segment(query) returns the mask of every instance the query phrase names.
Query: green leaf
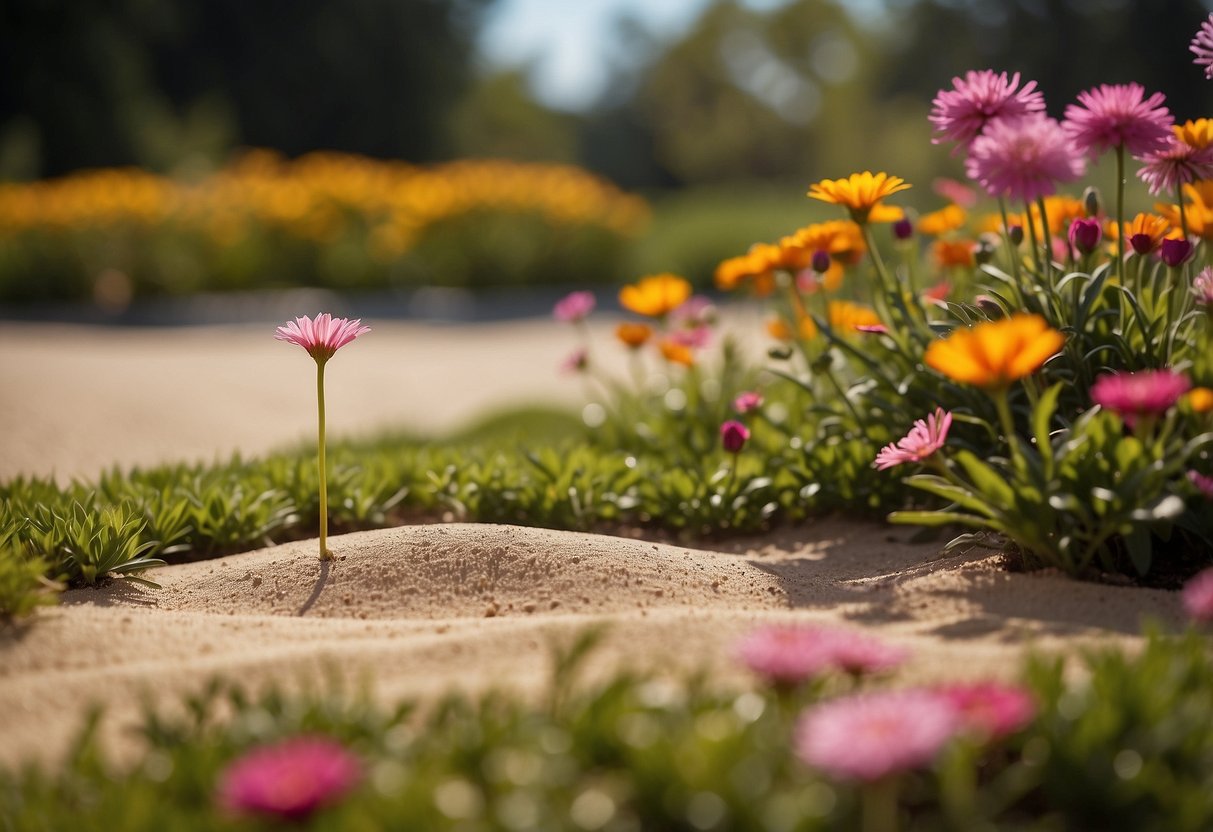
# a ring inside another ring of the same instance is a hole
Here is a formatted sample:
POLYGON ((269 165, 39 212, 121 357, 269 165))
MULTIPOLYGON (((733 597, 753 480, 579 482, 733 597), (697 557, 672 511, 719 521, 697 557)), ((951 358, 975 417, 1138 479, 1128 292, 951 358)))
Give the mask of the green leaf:
POLYGON ((1152 553, 1151 535, 1147 527, 1136 524, 1124 538, 1130 560, 1140 576, 1146 575, 1151 565, 1152 553))
POLYGON ((960 512, 936 511, 899 511, 890 513, 887 518, 890 523, 929 526, 959 525, 975 528, 991 529, 1002 532, 1003 526, 999 522, 960 512))
POLYGON ((1003 476, 991 466, 983 462, 972 453, 962 449, 955 454, 955 459, 963 468, 977 490, 990 502, 1004 508, 1013 508, 1016 501, 1015 492, 1003 476))

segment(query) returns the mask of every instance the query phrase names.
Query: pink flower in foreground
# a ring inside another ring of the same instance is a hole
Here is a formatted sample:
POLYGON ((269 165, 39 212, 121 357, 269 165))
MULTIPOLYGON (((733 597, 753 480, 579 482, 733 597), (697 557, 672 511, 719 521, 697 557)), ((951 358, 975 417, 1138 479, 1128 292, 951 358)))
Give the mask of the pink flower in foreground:
POLYGON ((932 455, 944 445, 952 422, 952 414, 938 407, 926 420, 918 419, 907 435, 895 443, 891 443, 880 451, 873 462, 873 466, 879 470, 884 470, 903 463, 920 461, 932 455))
POLYGON ((983 134, 973 141, 966 165, 966 175, 980 183, 991 196, 1001 196, 1026 202, 1054 193, 1056 184, 1077 179, 1085 172, 1085 163, 1059 124, 1043 114, 1036 114, 1012 119, 999 119, 989 124, 983 134))
POLYGON ((1187 582, 1182 591, 1182 602, 1186 613, 1192 618, 1198 621, 1208 621, 1213 620, 1213 569, 1206 569, 1187 582))
POLYGON ((332 318, 327 312, 316 316, 314 321, 305 315, 276 328, 275 339, 298 345, 306 350, 318 362, 327 361, 338 349, 371 330, 369 327, 361 325, 361 321, 357 319, 332 318))
POLYGON ((1205 267, 1193 279, 1192 291, 1195 296, 1195 302, 1199 305, 1213 307, 1213 267, 1205 267))
POLYGON ((558 321, 568 323, 576 323, 582 321, 592 312, 596 305, 596 299, 593 293, 588 291, 574 291, 557 302, 553 309, 553 316, 558 321))
POLYGON ((1213 79, 1213 13, 1206 20, 1202 22, 1197 33, 1191 42, 1190 49, 1195 56, 1194 63, 1204 67, 1206 79, 1213 79))
POLYGON ((1020 76, 1017 72, 1009 78, 1005 72, 996 74, 993 70, 968 71, 964 78, 954 77, 952 90, 941 90, 934 99, 929 119, 937 131, 932 142, 954 141, 958 143, 955 152, 965 149, 983 132, 991 121, 1001 118, 1012 118, 1045 110, 1044 96, 1035 90, 1036 81, 1029 81, 1019 88, 1020 76))
POLYGON ((810 626, 776 625, 755 630, 737 645, 738 659, 751 671, 772 684, 790 686, 804 683, 831 671, 841 671, 855 674, 884 672, 899 666, 907 658, 907 651, 854 631, 810 626))
POLYGON ((1030 693, 1022 687, 1005 685, 995 682, 948 685, 939 689, 939 693, 956 711, 964 728, 989 740, 999 739, 1015 732, 1026 726, 1036 714, 1036 705, 1030 693))
POLYGON ((1145 164, 1138 172, 1139 177, 1148 185, 1151 194, 1174 194, 1181 185, 1199 180, 1213 179, 1213 145, 1197 148, 1180 141, 1173 134, 1165 147, 1143 155, 1140 160, 1145 164))
POLYGON ((929 764, 962 726, 956 709, 941 695, 925 690, 906 690, 862 695, 832 700, 808 709, 797 723, 794 740, 796 754, 804 762, 838 780, 870 782, 929 764))
POLYGON ((301 737, 254 749, 231 763, 221 776, 218 788, 218 801, 223 808, 234 813, 267 816, 290 820, 301 820, 322 807, 333 803, 351 790, 361 777, 358 759, 336 741, 321 737, 301 737))
POLYGON ((1187 477, 1190 483, 1208 499, 1213 500, 1213 477, 1203 475, 1198 472, 1190 469, 1187 473, 1187 477))
POLYGON ((1187 377, 1169 369, 1134 372, 1123 372, 1100 376, 1091 387, 1091 395, 1093 402, 1120 415, 1131 428, 1140 416, 1162 414, 1174 406, 1181 396, 1190 389, 1191 383, 1187 377))
POLYGON ((722 424, 720 431, 723 449, 730 453, 737 454, 743 449, 751 434, 748 428, 740 422, 735 420, 730 420, 722 424))
POLYGON ((764 399, 760 393, 752 391, 746 391, 738 395, 734 400, 732 404, 734 411, 741 415, 757 410, 762 406, 764 399))
POLYGON ((1155 93, 1146 99, 1144 88, 1139 84, 1131 83, 1123 85, 1103 85, 1078 94, 1079 103, 1068 105, 1065 114, 1064 128, 1080 152, 1093 156, 1105 150, 1122 146, 1132 155, 1138 156, 1164 149, 1173 137, 1173 117, 1163 103, 1166 97, 1161 93, 1155 93))

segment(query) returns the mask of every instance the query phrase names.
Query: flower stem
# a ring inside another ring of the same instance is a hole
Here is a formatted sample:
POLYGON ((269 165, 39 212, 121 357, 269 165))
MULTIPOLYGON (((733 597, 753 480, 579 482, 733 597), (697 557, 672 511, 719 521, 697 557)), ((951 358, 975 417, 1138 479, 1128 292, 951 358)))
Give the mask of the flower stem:
POLYGON ((1042 233, 1044 244, 1044 261, 1049 280, 1050 285, 1052 285, 1052 272, 1053 250, 1051 230, 1049 224, 1045 201, 1043 197, 1037 196, 1037 206, 1041 215, 1042 233))
POLYGON ((882 780, 868 785, 863 791, 861 829, 865 832, 895 832, 897 827, 898 789, 899 783, 895 777, 887 777, 882 780))
POLYGON ((999 388, 992 391, 991 394, 994 400, 1002 428, 1009 446, 1012 462, 1017 472, 1026 470, 1022 457, 1013 417, 1010 408, 1007 392, 1006 388, 999 388))
POLYGON ((333 555, 326 546, 328 528, 327 503, 327 474, 325 452, 325 420, 324 375, 325 361, 317 361, 318 438, 319 511, 319 556, 321 560, 331 560, 333 555))
POLYGON ((1123 142, 1117 146, 1117 194, 1116 219, 1118 232, 1117 239, 1117 275, 1120 285, 1124 287, 1124 264, 1125 260, 1124 237, 1124 210, 1123 212, 1125 181, 1125 147, 1123 142))
POLYGON ((1018 247, 1012 241, 1010 235, 1009 215, 1007 210, 1005 198, 1000 196, 998 202, 1002 220, 1002 229, 1005 244, 1009 253, 1012 273, 1016 287, 1022 298, 1023 288, 1020 273, 1020 259, 1018 247))

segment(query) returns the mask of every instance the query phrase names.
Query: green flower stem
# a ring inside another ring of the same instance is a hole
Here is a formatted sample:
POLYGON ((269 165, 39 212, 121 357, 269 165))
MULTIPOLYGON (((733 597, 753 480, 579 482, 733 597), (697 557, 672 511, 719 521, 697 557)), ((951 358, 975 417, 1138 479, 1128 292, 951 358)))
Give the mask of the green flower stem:
POLYGON ((1052 237, 1045 202, 1043 197, 1037 197, 1037 205, 1041 215, 1042 233, 1044 244, 1044 260, 1050 281, 1050 285, 1052 285, 1052 256, 1053 252, 1052 237))
POLYGON ((895 777, 888 777, 871 784, 863 790, 861 832, 894 832, 897 828, 898 789, 899 783, 895 777))
POLYGON ((1016 470, 1021 472, 1026 470, 1026 465, 1022 455, 1010 407, 1006 388, 998 388, 991 391, 991 395, 994 400, 999 417, 1001 426, 1009 446, 1012 462, 1016 470))
POLYGON ((321 560, 331 560, 333 555, 326 545, 328 529, 327 500, 327 475, 325 451, 325 410, 324 387, 324 370, 326 361, 318 359, 317 364, 318 437, 319 512, 319 556, 321 560))
POLYGON ((1040 246, 1035 224, 1034 220, 1031 214, 1031 207, 1030 203, 1025 202, 1024 207, 1024 215, 1029 235, 1034 265, 1036 273, 1038 279, 1043 276, 1040 254, 1040 246))
POLYGON ((1002 233, 1010 258, 1012 275, 1022 300, 1023 288, 1020 272, 1020 260, 1018 246, 1014 245, 1010 237, 1009 215, 1006 206, 1005 198, 1000 196, 998 202, 1002 220, 1002 233))
POLYGON ((1117 162, 1117 192, 1116 217, 1118 233, 1117 238, 1117 274, 1120 285, 1124 287, 1124 263, 1125 259, 1124 238, 1124 200, 1125 178, 1125 148, 1123 142, 1117 146, 1116 156, 1117 162))
POLYGON ((1176 187, 1177 193, 1177 203, 1179 215, 1181 223, 1181 228, 1184 238, 1187 239, 1189 234, 1186 216, 1186 210, 1184 205, 1183 182, 1178 182, 1176 187))

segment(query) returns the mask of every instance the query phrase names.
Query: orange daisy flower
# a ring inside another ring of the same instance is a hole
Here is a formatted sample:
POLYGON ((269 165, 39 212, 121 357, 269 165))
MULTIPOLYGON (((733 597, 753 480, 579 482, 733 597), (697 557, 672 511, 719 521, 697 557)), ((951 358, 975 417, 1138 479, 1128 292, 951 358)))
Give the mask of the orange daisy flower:
POLYGON ((645 324, 624 322, 618 325, 615 332, 617 339, 631 349, 635 350, 643 346, 652 337, 652 328, 645 324))
POLYGON ((861 224, 870 221, 888 221, 892 213, 897 212, 893 220, 900 219, 903 215, 900 209, 885 209, 880 204, 883 199, 911 187, 900 178, 881 172, 876 174, 866 171, 842 179, 832 180, 826 179, 812 185, 808 193, 808 197, 846 207, 854 221, 861 224), (878 207, 885 210, 876 211, 878 207))
POLYGON ((661 353, 666 360, 672 363, 681 365, 685 367, 690 367, 694 365, 694 354, 692 350, 689 346, 680 343, 671 339, 666 339, 659 342, 659 348, 661 353))
POLYGON ((918 228, 919 233, 929 236, 937 236, 963 228, 967 220, 967 212, 959 206, 954 204, 950 204, 943 208, 924 215, 919 219, 918 228))
POLYGON ((1181 125, 1175 125, 1173 129, 1178 140, 1184 144, 1196 150, 1201 150, 1213 143, 1213 120, 1205 118, 1190 120, 1181 125))
POLYGON ((649 317, 661 318, 682 304, 691 296, 692 290, 691 284, 684 278, 668 273, 642 277, 636 284, 624 286, 619 292, 619 301, 623 307, 635 313, 649 317))
POLYGON ((971 268, 976 264, 975 255, 977 244, 971 240, 937 240, 932 246, 932 255, 936 263, 942 268, 971 268))
MULTIPOLYGON (((1166 218, 1154 214, 1138 213, 1131 221, 1125 224, 1124 231, 1126 240, 1137 254, 1142 255, 1148 254, 1158 249, 1162 241, 1172 228, 1166 218)), ((1115 223, 1111 223, 1106 229, 1111 240, 1115 241, 1119 235, 1115 223)))
POLYGON ((926 365, 954 380, 985 388, 997 389, 1006 388, 1015 381, 1035 372, 1065 344, 1065 335, 1050 327, 1043 317, 1032 314, 1018 313, 1008 318, 979 324, 969 329, 957 329, 947 338, 931 342, 923 358, 926 365))

